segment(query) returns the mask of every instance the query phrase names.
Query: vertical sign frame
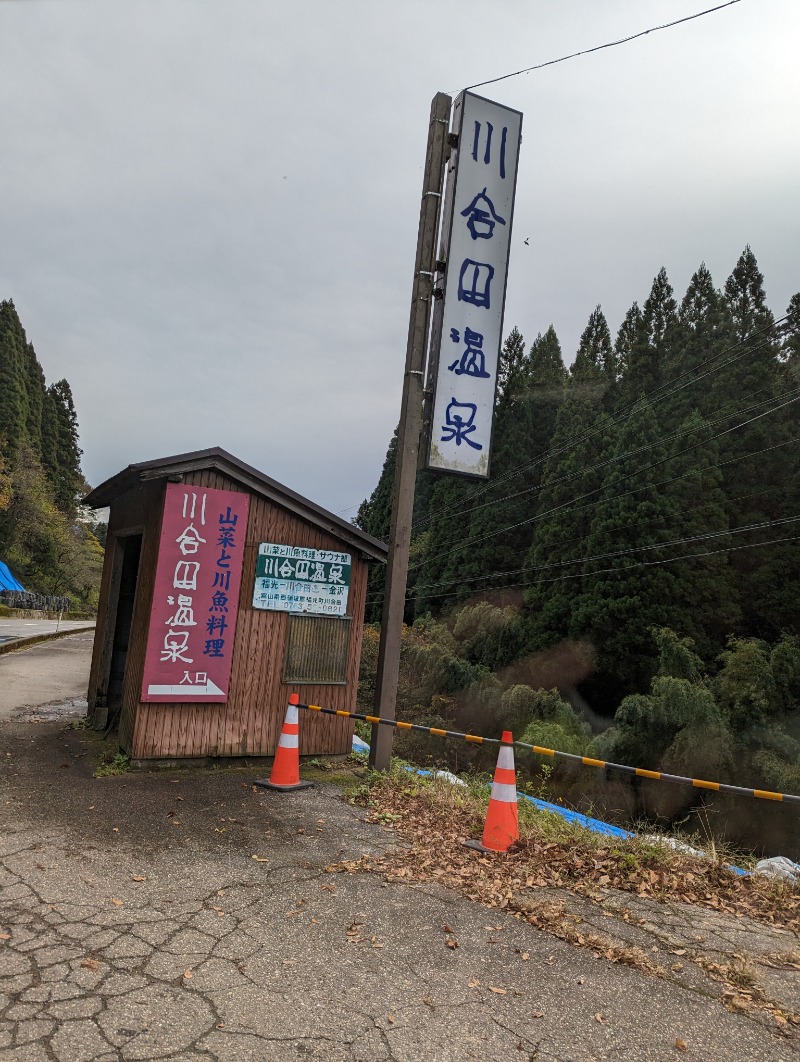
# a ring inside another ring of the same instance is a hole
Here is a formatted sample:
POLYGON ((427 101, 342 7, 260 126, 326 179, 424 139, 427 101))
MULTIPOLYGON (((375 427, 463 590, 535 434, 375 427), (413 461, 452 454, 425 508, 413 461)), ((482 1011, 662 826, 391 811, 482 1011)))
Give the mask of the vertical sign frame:
POLYGON ((493 414, 496 393, 522 123, 522 113, 465 90, 456 100, 455 115, 457 146, 448 176, 442 248, 446 264, 442 300, 436 311, 432 334, 429 379, 432 385, 426 467, 481 479, 489 478, 493 414))
POLYGON ((228 696, 250 496, 241 492, 167 482, 140 698, 142 702, 226 703, 228 696))

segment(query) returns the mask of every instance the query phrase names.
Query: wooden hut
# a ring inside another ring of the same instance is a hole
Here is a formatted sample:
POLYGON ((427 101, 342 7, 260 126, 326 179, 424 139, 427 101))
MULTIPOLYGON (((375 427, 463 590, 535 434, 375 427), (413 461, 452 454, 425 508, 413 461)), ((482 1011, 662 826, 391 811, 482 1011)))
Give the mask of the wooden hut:
MULTIPOLYGON (((299 692, 301 701, 351 711, 355 706, 369 561, 385 562, 387 546, 219 448, 211 449, 131 465, 93 490, 83 502, 92 508, 111 507, 88 695, 89 717, 95 728, 118 727, 120 746, 135 762, 274 755, 290 692, 299 692)), ((349 719, 301 713, 300 754, 340 754, 349 751, 353 726, 349 719)))

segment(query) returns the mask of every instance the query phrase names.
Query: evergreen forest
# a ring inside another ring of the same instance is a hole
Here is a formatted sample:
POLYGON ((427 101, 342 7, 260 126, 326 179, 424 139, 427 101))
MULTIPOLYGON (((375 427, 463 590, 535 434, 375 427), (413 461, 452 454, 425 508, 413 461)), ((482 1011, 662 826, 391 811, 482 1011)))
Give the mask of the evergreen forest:
MULTIPOLYGON (((758 261, 748 246, 720 289, 703 263, 680 298, 662 268, 643 301, 632 303, 614 336, 600 306, 591 311, 569 369, 553 326, 529 342, 514 327, 500 352, 490 479, 486 481, 424 471, 418 474, 398 717, 493 736, 508 727, 523 741, 631 765, 746 786, 800 793, 800 647, 798 623, 800 580, 800 470, 797 447, 800 404, 800 292, 779 317, 769 309, 758 261)), ((598 770, 558 768, 560 792, 631 819, 643 814, 675 820, 703 800, 695 791, 602 777, 598 770)), ((379 539, 389 537, 395 452, 392 439, 379 482, 354 521, 379 539)), ((398 739, 398 750, 414 758, 468 761, 479 753, 415 737, 398 739)), ((368 703, 379 631, 373 626, 365 638, 362 699, 368 703)), ((738 803, 732 812, 739 840, 763 834, 763 825, 738 803)), ((371 573, 367 621, 380 622, 384 572, 371 573)), ((800 835, 794 825, 793 853, 800 851, 800 835)))
POLYGON ((33 345, 29 342, 12 300, 0 301, 0 560, 4 561, 29 593, 70 599, 71 607, 79 611, 95 609, 103 558, 104 525, 93 524, 80 509, 79 498, 89 491, 81 470, 77 416, 70 386, 66 378, 48 385, 33 345))

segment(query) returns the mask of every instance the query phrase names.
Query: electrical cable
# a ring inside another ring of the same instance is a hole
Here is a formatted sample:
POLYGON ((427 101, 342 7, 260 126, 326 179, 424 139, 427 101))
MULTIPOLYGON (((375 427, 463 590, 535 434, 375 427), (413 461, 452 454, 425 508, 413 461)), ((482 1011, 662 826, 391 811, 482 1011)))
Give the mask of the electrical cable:
MULTIPOLYGON (((689 447, 673 455, 669 455, 660 461, 636 470, 634 474, 638 475, 656 465, 675 459, 700 445, 708 443, 742 428, 773 413, 782 408, 800 400, 800 394, 796 394, 793 398, 769 409, 741 423, 716 434, 708 439, 700 440, 695 446, 689 447)), ((431 556, 414 566, 409 566, 409 573, 419 569, 424 564, 448 556, 466 547, 475 545, 488 539, 533 522, 537 519, 538 513, 533 516, 507 526, 494 530, 476 538, 467 540, 452 549, 431 556)), ((634 455, 651 447, 646 446, 622 455, 619 459, 634 455)), ((617 459, 613 458, 587 471, 593 471, 617 459)), ((673 437, 668 436, 663 438, 655 442, 665 441, 673 437)), ((755 407, 747 407, 747 409, 754 408, 765 403, 760 403, 755 407)), ((794 390, 785 393, 793 394, 794 390)))
MULTIPOLYGON (((787 314, 751 334, 703 360, 696 366, 687 370, 672 380, 662 383, 651 391, 624 405, 610 417, 610 423, 619 423, 633 415, 637 410, 645 405, 654 405, 713 372, 732 364, 751 353, 758 351, 772 342, 768 333, 788 320, 787 314), (741 351, 735 356, 712 367, 714 361, 737 349, 741 351), (707 372, 698 377, 693 374, 705 366, 712 366, 707 372), (755 346, 752 341, 760 337, 755 346)), ((479 485, 459 501, 428 513, 418 521, 416 527, 433 519, 438 515, 448 511, 455 505, 484 493, 524 472, 544 463, 549 457, 565 453, 598 434, 601 427, 566 440, 560 447, 551 446, 532 462, 527 462, 509 470, 501 476, 479 485)))
MULTIPOLYGON (((618 574, 638 568, 657 566, 681 561, 704 558, 710 556, 761 547, 765 547, 788 542, 800 540, 800 536, 792 536, 785 538, 756 543, 752 543, 695 554, 690 554, 654 561, 637 562, 620 568, 616 567, 600 569, 595 571, 570 574, 564 574, 550 578, 513 583, 493 589, 509 589, 517 587, 525 587, 577 578, 586 578, 597 575, 611 573, 618 574)), ((437 598, 464 597, 460 590, 456 592, 436 595, 437 598)), ((404 597, 406 601, 413 599, 413 593, 408 594, 404 597)), ((486 590, 480 590, 476 593, 482 593, 486 590)))
MULTIPOLYGON (((500 498, 482 502, 468 509, 458 510, 450 514, 449 519, 468 515, 489 506, 498 506, 528 494, 534 493, 543 494, 560 484, 566 483, 618 461, 645 451, 660 442, 669 442, 692 434, 704 427, 711 427, 741 413, 750 411, 778 398, 793 394, 796 388, 773 396, 768 400, 735 410, 718 417, 711 421, 707 420, 693 428, 663 436, 647 445, 607 459, 595 465, 561 477, 536 484, 500 498)), ((671 460, 696 447, 700 443, 671 455, 637 471, 642 472, 671 460)), ((754 392, 753 398, 762 391, 754 392)))
MULTIPOLYGON (((486 578, 499 578, 506 576, 518 574, 531 569, 527 568, 521 568, 490 572, 475 576, 461 576, 456 579, 449 579, 433 583, 416 583, 412 589, 415 593, 422 589, 431 589, 441 586, 449 585, 454 582, 474 582, 486 578)), ((618 495, 608 500, 608 503, 596 501, 590 502, 583 506, 576 506, 567 512, 595 506, 602 509, 604 505, 645 489, 659 487, 697 472, 704 472, 721 466, 709 465, 699 470, 690 470, 680 475, 656 484, 646 484, 623 495, 618 495)), ((774 484, 758 491, 732 497, 730 501, 740 501, 770 493, 778 489, 778 485, 774 484)), ((706 502, 700 505, 681 510, 681 514, 695 513, 715 505, 715 502, 706 502)), ((775 449, 800 440, 793 439, 785 443, 777 444, 764 450, 748 453, 745 457, 755 456, 768 450, 775 449)), ((381 593, 375 593, 366 597, 367 604, 372 604, 381 599, 381 593)), ((630 526, 626 524, 606 529, 606 533, 610 534, 617 531, 626 529, 630 526)), ((650 523, 646 522, 637 527, 649 527, 650 523)), ((552 515, 549 512, 540 516, 552 515)), ((730 463, 742 459, 736 458, 730 463)))
MULTIPOLYGON (((716 530, 699 535, 682 538, 664 542, 658 542, 605 553, 573 558, 542 565, 533 565, 505 572, 487 573, 483 575, 470 577, 457 577, 437 583, 419 584, 414 587, 414 592, 423 589, 428 589, 460 583, 472 582, 535 571, 542 571, 613 558, 656 549, 660 549, 743 533, 768 527, 775 527, 800 520, 800 514, 753 524, 733 529, 716 530)), ((490 588, 482 587, 477 590, 484 590, 490 588)))
POLYGON ((702 17, 734 5, 741 0, 727 0, 727 2, 716 6, 670 22, 652 27, 620 39, 586 49, 507 74, 467 86, 467 90, 485 86, 564 62, 568 60, 625 44, 652 33, 658 32, 702 17))

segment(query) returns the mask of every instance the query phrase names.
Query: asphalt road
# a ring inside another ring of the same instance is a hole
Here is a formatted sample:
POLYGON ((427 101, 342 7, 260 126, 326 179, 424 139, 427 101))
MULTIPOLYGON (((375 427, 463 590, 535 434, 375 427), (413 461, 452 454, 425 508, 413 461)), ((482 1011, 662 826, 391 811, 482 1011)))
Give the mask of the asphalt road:
POLYGON ((42 714, 72 714, 86 708, 86 696, 94 635, 93 631, 68 636, 44 642, 13 652, 0 655, 0 721, 21 716, 27 707, 53 705, 53 711, 42 714))
MULTIPOLYGON (((797 941, 788 931, 677 903, 668 904, 616 892, 597 904, 560 890, 531 888, 531 902, 541 913, 561 905, 588 938, 583 947, 570 944, 527 922, 478 904, 440 884, 396 880, 354 870, 353 861, 384 852, 398 841, 386 827, 370 822, 330 784, 285 795, 252 787, 257 771, 237 769, 137 772, 98 778, 92 773, 105 747, 95 732, 65 726, 70 697, 87 665, 90 636, 82 635, 10 657, 23 663, 7 718, 0 721, 0 1060, 6 1062, 103 1062, 168 1058, 176 1062, 516 1062, 667 1062, 674 1059, 788 1062, 797 1058, 798 1040, 784 1037, 768 1013, 736 1014, 725 1008, 721 985, 691 958, 696 954, 710 963, 745 961, 780 1006, 800 1011, 799 979, 786 955, 796 955, 797 941), (665 970, 660 977, 613 959, 634 949, 665 970), (30 701, 46 696, 63 718, 47 720, 30 701), (57 682, 74 665, 73 684, 62 683, 60 703, 50 698, 57 682), (587 942, 613 936, 616 949, 587 942)), ((0 658, 0 689, 10 673, 0 658)))
POLYGON ((83 629, 91 624, 92 620, 62 620, 59 624, 58 620, 36 620, 12 619, 0 617, 0 644, 13 640, 54 633, 58 631, 83 629))

